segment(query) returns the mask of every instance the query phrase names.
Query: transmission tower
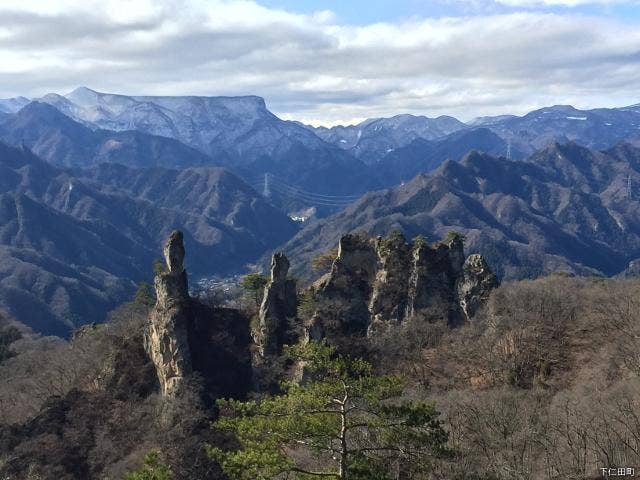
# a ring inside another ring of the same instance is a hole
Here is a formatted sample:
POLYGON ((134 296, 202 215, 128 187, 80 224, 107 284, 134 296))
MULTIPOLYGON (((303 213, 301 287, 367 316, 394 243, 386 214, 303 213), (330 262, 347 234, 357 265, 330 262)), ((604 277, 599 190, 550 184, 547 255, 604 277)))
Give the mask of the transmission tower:
POLYGON ((263 195, 265 198, 269 198, 270 196, 269 174, 270 173, 265 173, 264 175, 263 184, 263 195))
POLYGON ((511 160, 511 141, 509 138, 507 146, 507 159, 511 160))
POLYGON ((632 183, 631 176, 629 173, 627 180, 627 198, 630 199, 632 198, 632 183))

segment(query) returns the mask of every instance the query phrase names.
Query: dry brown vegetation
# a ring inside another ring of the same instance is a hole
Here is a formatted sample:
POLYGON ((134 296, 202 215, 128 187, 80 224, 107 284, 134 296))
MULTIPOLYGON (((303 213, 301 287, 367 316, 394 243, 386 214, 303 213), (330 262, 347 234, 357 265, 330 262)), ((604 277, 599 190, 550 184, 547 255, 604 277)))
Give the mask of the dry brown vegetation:
MULTIPOLYGON (((408 380, 410 398, 435 400, 445 423, 455 458, 436 463, 430 480, 548 480, 600 478, 601 467, 640 467, 640 280, 589 279, 554 275, 537 280, 506 283, 494 292, 485 308, 468 324, 451 331, 438 307, 381 334, 367 345, 357 347, 368 353, 380 373, 400 373, 408 380)), ((24 334, 8 346, 8 356, 0 364, 0 440, 1 444, 0 473, 19 479, 30 471, 34 478, 117 478, 138 465, 146 452, 158 448, 177 478, 221 478, 218 468, 202 455, 202 445, 210 439, 209 414, 199 405, 196 382, 190 394, 173 403, 160 401, 155 389, 155 374, 141 348, 141 331, 146 314, 144 307, 129 305, 119 310, 109 324, 84 328, 71 343, 24 334)))
POLYGON ((612 280, 576 278, 553 275, 539 280, 508 283, 496 290, 484 310, 477 315, 472 323, 449 332, 436 317, 416 319, 374 345, 377 358, 382 359, 389 355, 396 361, 379 362, 411 379, 412 395, 436 400, 448 427, 451 445, 457 452, 456 461, 439 464, 435 478, 460 479, 576 479, 601 478, 601 467, 640 467, 640 283, 636 280, 612 280))
POLYGON ((175 478, 220 478, 219 468, 205 455, 204 442, 218 442, 209 428, 210 412, 202 405, 199 394, 200 382, 196 377, 179 398, 168 400, 158 394, 156 373, 143 348, 142 334, 148 311, 140 305, 127 304, 112 314, 109 323, 83 327, 70 342, 30 335, 12 344, 15 355, 0 364, 0 463, 0 478, 14 480, 122 479, 126 473, 138 468, 149 451, 160 450, 163 460, 171 465, 175 478))

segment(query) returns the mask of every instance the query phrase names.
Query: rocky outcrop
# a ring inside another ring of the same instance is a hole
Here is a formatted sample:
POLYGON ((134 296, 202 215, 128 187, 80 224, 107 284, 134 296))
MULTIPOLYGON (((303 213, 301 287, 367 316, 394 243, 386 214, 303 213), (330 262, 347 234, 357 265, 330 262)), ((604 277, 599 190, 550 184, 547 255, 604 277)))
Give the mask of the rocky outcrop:
POLYGON ((376 277, 378 260, 374 240, 360 235, 349 234, 344 236, 340 239, 337 256, 332 265, 331 272, 324 277, 312 287, 311 295, 316 306, 316 310, 308 325, 308 334, 310 339, 319 340, 328 334, 334 336, 330 332, 349 334, 365 334, 370 322, 369 315, 369 305, 371 301, 373 284, 376 277))
POLYGON ((409 299, 407 294, 409 287, 410 278, 407 274, 411 261, 411 248, 406 242, 402 235, 393 234, 387 239, 377 238, 374 245, 377 256, 377 269, 371 291, 371 299, 369 303, 370 320, 369 331, 373 331, 388 324, 399 323, 405 318, 409 299))
POLYGON ((185 254, 182 232, 174 231, 170 236, 164 248, 166 269, 155 276, 156 303, 151 313, 145 337, 145 348, 155 367, 163 396, 173 396, 179 393, 186 378, 196 372, 204 384, 204 391, 210 400, 224 395, 240 398, 249 390, 251 382, 251 368, 249 322, 239 311, 225 308, 213 308, 202 304, 189 296, 187 275, 183 265, 185 254))
POLYGON ((478 308, 488 297, 490 291, 498 285, 497 279, 480 255, 473 255, 465 260, 462 236, 452 234, 446 241, 430 246, 420 237, 410 245, 400 233, 393 233, 389 237, 373 239, 358 235, 345 235, 340 239, 338 255, 329 273, 312 286, 309 293, 313 298, 315 311, 307 325, 310 338, 334 337, 346 334, 372 335, 378 330, 404 321, 412 317, 440 315, 453 326, 471 318, 478 308))
POLYGON ((413 257, 410 272, 407 317, 416 316, 428 309, 441 309, 452 324, 459 320, 456 292, 456 284, 463 271, 464 255, 463 242, 458 236, 454 236, 447 242, 443 242, 430 246, 420 239, 413 247, 413 257))
POLYGON ((185 253, 182 232, 174 231, 170 236, 164 248, 164 254, 166 265, 166 270, 157 274, 155 278, 156 304, 151 314, 146 344, 147 350, 156 368, 163 395, 173 395, 179 388, 184 378, 192 372, 191 357, 188 339, 189 306, 190 300, 188 293, 187 275, 183 267, 183 262, 185 253))
POLYGON ((499 285, 499 281, 482 256, 478 254, 473 254, 468 257, 464 263, 463 268, 463 274, 457 285, 457 294, 460 306, 467 320, 472 318, 480 306, 485 303, 488 299, 490 292, 499 285))
POLYGON ((258 329, 255 333, 255 340, 261 356, 282 354, 282 346, 288 342, 290 335, 290 327, 297 313, 296 281, 287 277, 289 268, 289 261, 283 253, 279 252, 273 255, 272 259, 270 280, 265 288, 263 300, 260 308, 259 315, 258 329))

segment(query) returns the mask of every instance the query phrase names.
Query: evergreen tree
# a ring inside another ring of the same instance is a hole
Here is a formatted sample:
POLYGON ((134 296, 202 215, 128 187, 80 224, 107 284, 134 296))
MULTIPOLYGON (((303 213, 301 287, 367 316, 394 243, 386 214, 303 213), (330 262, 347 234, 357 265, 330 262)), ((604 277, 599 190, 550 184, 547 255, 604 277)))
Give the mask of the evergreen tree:
POLYGON ((161 463, 159 453, 156 451, 150 451, 145 457, 143 466, 138 470, 129 474, 125 475, 124 480, 171 480, 173 477, 170 467, 161 463))
POLYGON ((360 480, 379 480, 395 478, 414 479, 429 471, 432 459, 448 454, 446 433, 440 423, 434 405, 429 403, 402 401, 403 383, 397 376, 374 376, 370 364, 365 361, 336 355, 334 349, 324 344, 312 343, 290 349, 291 355, 304 365, 311 379, 300 384, 290 383, 283 385, 284 394, 255 401, 221 400, 219 404, 221 415, 214 428, 233 433, 240 446, 232 451, 209 447, 210 455, 218 461, 227 475, 234 480, 264 480, 278 478, 298 479, 325 478, 360 480))
POLYGON ((251 298, 255 304, 256 308, 259 308, 262 301, 265 286, 268 282, 268 277, 258 272, 254 272, 242 277, 241 286, 247 296, 251 298))

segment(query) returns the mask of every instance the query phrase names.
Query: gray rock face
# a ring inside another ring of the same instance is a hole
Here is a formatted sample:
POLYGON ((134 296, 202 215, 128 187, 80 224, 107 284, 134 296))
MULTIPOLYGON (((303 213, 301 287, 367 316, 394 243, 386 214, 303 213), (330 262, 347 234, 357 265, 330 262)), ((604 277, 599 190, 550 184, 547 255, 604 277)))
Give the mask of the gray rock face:
POLYGON ((290 322, 297 316, 297 305, 296 284, 294 280, 287 278, 289 267, 289 261, 283 253, 279 252, 273 255, 271 266, 271 278, 265 289, 264 295, 259 314, 259 325, 258 330, 255 334, 255 340, 260 352, 261 356, 281 354, 283 345, 286 344, 290 322))
POLYGON ((430 246, 421 241, 409 245, 401 234, 393 234, 387 238, 370 239, 355 235, 342 236, 339 246, 339 253, 330 272, 312 287, 316 309, 308 325, 309 337, 313 339, 342 334, 374 335, 376 331, 420 315, 429 310, 438 312, 453 325, 470 319, 498 283, 497 278, 480 255, 472 255, 465 261, 462 238, 454 236, 446 242, 430 246))
POLYGON ((418 315, 423 311, 430 308, 448 308, 447 316, 452 323, 457 323, 457 299, 455 293, 456 280, 461 276, 464 259, 463 246, 461 241, 456 237, 447 244, 440 243, 432 247, 425 244, 414 246, 408 293, 408 317, 418 315))
POLYGON ((163 250, 164 255, 167 267, 170 273, 180 274, 184 271, 183 264, 185 255, 185 251, 183 243, 183 234, 179 231, 174 231, 170 236, 163 250))
POLYGON ((155 286, 157 301, 151 315, 146 341, 146 349, 155 366, 163 395, 174 395, 178 390, 183 380, 192 370, 188 336, 189 297, 188 293, 187 276, 183 266, 184 255, 183 234, 174 230, 163 249, 168 271, 160 273, 155 277, 155 286))
POLYGON ((242 398, 249 389, 251 382, 251 343, 248 319, 237 310, 210 307, 189 296, 187 278, 183 265, 185 253, 182 232, 174 231, 165 244, 164 253, 167 270, 156 275, 155 286, 157 301, 150 315, 148 327, 145 336, 145 348, 155 367, 162 394, 166 396, 173 396, 180 392, 185 379, 192 373, 198 373, 204 387, 203 391, 204 401, 211 402, 220 397, 242 398))
POLYGON ((378 258, 378 266, 372 288, 369 310, 371 315, 371 321, 370 330, 381 324, 392 322, 398 323, 402 321, 406 315, 408 303, 408 292, 410 276, 407 275, 411 262, 411 248, 400 234, 387 239, 378 238, 375 245, 378 258))
POLYGON ((468 257, 464 263, 463 268, 463 277, 458 281, 457 288, 457 294, 460 306, 466 318, 469 319, 474 316, 479 307, 487 300, 490 292, 499 285, 498 279, 492 271, 482 256, 478 254, 473 254, 468 257))
POLYGON ((337 257, 333 263, 331 271, 327 276, 323 277, 314 288, 317 304, 317 310, 310 322, 308 329, 310 339, 317 340, 326 335, 328 330, 335 332, 365 334, 370 322, 369 305, 371 301, 372 291, 377 272, 378 259, 374 240, 357 235, 344 235, 340 240, 337 257))

